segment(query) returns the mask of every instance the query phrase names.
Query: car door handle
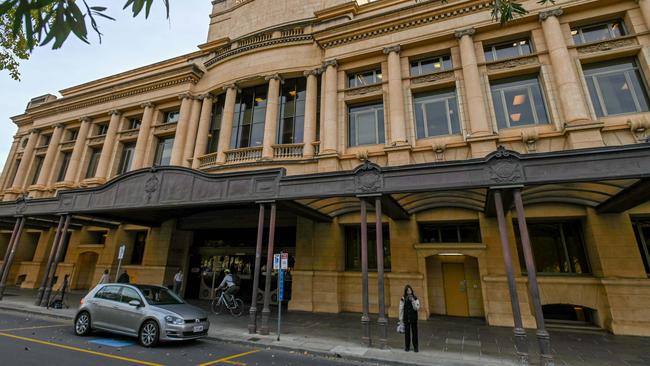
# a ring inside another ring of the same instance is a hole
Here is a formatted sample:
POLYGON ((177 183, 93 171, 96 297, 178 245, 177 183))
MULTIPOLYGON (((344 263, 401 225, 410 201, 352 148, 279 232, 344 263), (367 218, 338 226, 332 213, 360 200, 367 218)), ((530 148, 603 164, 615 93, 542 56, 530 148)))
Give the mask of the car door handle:
POLYGON ((113 309, 117 309, 120 308, 116 305, 112 305, 111 308, 113 309))

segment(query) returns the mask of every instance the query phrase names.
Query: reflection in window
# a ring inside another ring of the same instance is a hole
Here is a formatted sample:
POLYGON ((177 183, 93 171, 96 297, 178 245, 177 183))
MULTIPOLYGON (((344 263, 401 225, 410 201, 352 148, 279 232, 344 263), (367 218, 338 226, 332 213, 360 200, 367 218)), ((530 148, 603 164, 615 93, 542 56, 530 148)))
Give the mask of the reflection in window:
POLYGON ((32 178, 30 184, 33 185, 37 183, 43 163, 44 159, 42 156, 37 156, 34 161, 34 165, 32 178))
POLYGON ((382 74, 380 69, 376 69, 367 71, 357 72, 348 74, 348 87, 351 88, 358 87, 380 83, 382 82, 382 74))
POLYGON ((131 168, 135 147, 135 143, 131 143, 127 144, 124 144, 123 147, 119 165, 118 168, 118 175, 128 172, 131 168))
MULTIPOLYGON (((345 226, 345 247, 346 255, 345 262, 347 271, 361 271, 361 229, 359 224, 354 226, 345 226)), ((375 272, 377 268, 377 253, 375 225, 367 224, 367 231, 368 259, 368 269, 375 272)), ((388 272, 391 268, 390 242, 389 231, 389 225, 385 224, 382 226, 384 257, 384 269, 388 272)))
POLYGON ((583 65, 583 69, 591 100, 598 117, 629 113, 644 112, 648 111, 648 98, 642 75, 635 59, 624 59, 615 61, 583 65))
POLYGON ((176 111, 171 111, 165 112, 163 120, 163 123, 177 123, 179 119, 180 113, 178 110, 174 110, 176 111))
POLYGON ((647 274, 650 275, 650 220, 641 220, 634 223, 634 228, 637 242, 639 249, 644 265, 647 274))
POLYGON ((59 171, 56 182, 61 182, 65 180, 65 178, 70 161, 71 156, 72 152, 66 152, 64 153, 63 154, 62 159, 59 171))
POLYGON ((282 144, 286 144, 299 143, 303 142, 305 105, 306 91, 306 78, 287 79, 282 86, 281 94, 279 120, 277 138, 277 143, 282 144))
POLYGON ((147 233, 146 231, 139 231, 134 234, 133 250, 131 256, 131 261, 130 261, 132 265, 137 265, 142 264, 144 253, 146 241, 147 233))
POLYGON ((128 121, 127 129, 139 129, 141 125, 141 119, 139 118, 130 118, 128 121))
POLYGON ((532 52, 532 48, 530 40, 526 38, 512 41, 495 44, 487 46, 484 49, 485 57, 487 62, 495 61, 510 58, 531 54, 532 52))
POLYGON ((77 129, 68 129, 66 132, 66 137, 64 141, 69 141, 67 142, 74 141, 77 139, 79 130, 77 129))
POLYGON ((368 105, 349 107, 349 146, 357 146, 371 144, 381 144, 385 142, 384 124, 383 103, 377 103, 368 105))
POLYGON ((433 92, 414 95, 414 104, 417 134, 417 138, 423 138, 442 135, 459 134, 460 130, 456 93, 454 89, 448 89, 433 92))
POLYGON ((101 155, 101 149, 91 149, 90 153, 90 157, 88 167, 86 171, 86 178, 90 178, 94 177, 96 172, 98 163, 101 155))
POLYGON ((267 92, 268 86, 266 84, 244 89, 238 94, 235 106, 235 111, 233 121, 233 126, 230 146, 233 148, 241 148, 259 146, 263 144, 264 127, 267 101, 267 92))
POLYGON ((419 223, 420 242, 425 243, 481 243, 480 227, 478 222, 466 222, 464 223, 419 223))
POLYGON ((606 40, 620 37, 626 34, 624 24, 620 19, 608 22, 583 26, 572 29, 571 32, 575 44, 581 44, 606 40))
POLYGON ((548 124, 548 119, 546 109, 540 86, 538 76, 533 76, 512 78, 491 82, 491 90, 498 128, 506 128, 537 124, 548 124))
POLYGON ((173 136, 172 138, 160 139, 157 146, 154 161, 154 166, 165 166, 170 165, 171 160, 171 156, 174 140, 173 136))
POLYGON ((108 124, 104 124, 106 123, 97 125, 97 136, 102 136, 107 134, 108 128, 108 124))
POLYGON ((438 56, 415 60, 411 61, 411 76, 415 76, 433 73, 443 71, 450 70, 453 68, 451 59, 451 55, 441 55, 443 56, 438 56))
MULTIPOLYGON (((581 229, 582 225, 580 221, 568 221, 564 222, 550 222, 528 223, 528 227, 531 244, 535 262, 536 271, 539 273, 560 273, 589 274, 590 270, 581 229)), ((521 269, 525 272, 525 263, 518 225, 514 223, 521 269)))
POLYGON ((207 153, 212 153, 217 152, 222 121, 225 102, 225 94, 222 94, 217 97, 213 106, 212 116, 210 128, 208 136, 208 148, 207 153))

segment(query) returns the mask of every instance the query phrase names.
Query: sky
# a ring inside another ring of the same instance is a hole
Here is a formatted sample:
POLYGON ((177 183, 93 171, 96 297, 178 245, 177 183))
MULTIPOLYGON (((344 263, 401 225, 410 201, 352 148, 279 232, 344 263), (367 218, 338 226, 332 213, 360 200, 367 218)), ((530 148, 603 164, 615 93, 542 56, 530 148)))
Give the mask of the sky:
POLYGON ((71 35, 61 49, 54 50, 48 45, 35 49, 28 61, 22 61, 20 67, 21 81, 14 81, 6 71, 0 70, 0 166, 4 166, 10 149, 13 136, 17 129, 9 117, 23 113, 27 104, 31 98, 49 93, 60 97, 59 90, 198 50, 196 46, 206 42, 210 15, 212 5, 210 0, 170 0, 170 18, 166 19, 164 6, 162 0, 155 0, 150 17, 146 20, 142 14, 134 19, 129 9, 125 10, 121 9, 126 0, 86 0, 90 6, 104 6, 108 8, 107 13, 117 20, 112 21, 97 17, 103 34, 101 44, 93 30, 89 29, 89 45, 82 42, 71 35))

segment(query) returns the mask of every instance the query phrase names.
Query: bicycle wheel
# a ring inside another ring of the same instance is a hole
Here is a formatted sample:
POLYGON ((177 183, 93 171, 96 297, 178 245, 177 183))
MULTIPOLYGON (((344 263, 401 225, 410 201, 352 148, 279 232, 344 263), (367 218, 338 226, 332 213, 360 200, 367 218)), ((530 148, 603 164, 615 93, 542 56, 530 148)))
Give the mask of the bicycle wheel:
POLYGON ((212 300, 211 308, 213 313, 217 315, 221 314, 223 310, 223 303, 220 298, 219 298, 212 300))
POLYGON ((237 298, 233 302, 234 306, 230 308, 230 311, 233 316, 237 316, 238 317, 242 315, 244 309, 244 305, 242 300, 237 298))

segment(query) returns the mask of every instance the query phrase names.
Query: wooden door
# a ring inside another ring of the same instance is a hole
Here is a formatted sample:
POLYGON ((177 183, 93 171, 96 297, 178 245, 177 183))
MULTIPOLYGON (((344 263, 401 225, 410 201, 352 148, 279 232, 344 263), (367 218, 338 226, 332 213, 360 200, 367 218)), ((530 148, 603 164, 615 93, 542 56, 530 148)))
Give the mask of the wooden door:
POLYGON ((454 316, 469 317, 467 292, 464 267, 464 263, 442 263, 444 291, 447 315, 454 316))

